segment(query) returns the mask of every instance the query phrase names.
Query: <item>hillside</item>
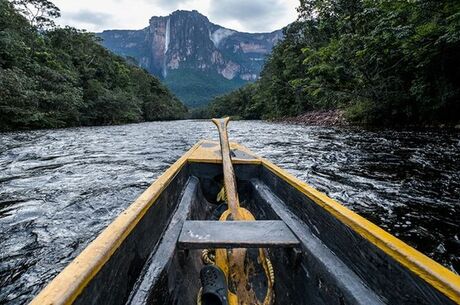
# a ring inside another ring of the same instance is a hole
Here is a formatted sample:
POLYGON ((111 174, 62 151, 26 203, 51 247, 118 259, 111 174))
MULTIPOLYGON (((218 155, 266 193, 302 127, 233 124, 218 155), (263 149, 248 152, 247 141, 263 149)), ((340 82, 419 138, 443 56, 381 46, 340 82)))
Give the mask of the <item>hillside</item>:
POLYGON ((102 45, 117 54, 126 57, 132 57, 145 69, 163 80, 170 89, 189 106, 200 106, 207 103, 215 96, 226 93, 247 83, 257 80, 266 57, 271 51, 273 47, 282 37, 282 31, 277 31, 270 33, 244 33, 225 28, 210 22, 207 17, 195 11, 175 11, 171 15, 162 17, 152 17, 148 27, 138 31, 128 30, 110 30, 97 34, 102 40, 102 45))
POLYGON ((274 49, 268 60, 258 81, 223 97, 216 98, 208 109, 208 116, 236 115, 242 118, 265 118, 276 119, 301 115, 306 112, 336 109, 341 110, 349 122, 360 124, 396 126, 401 125, 433 126, 440 125, 456 126, 460 122, 460 2, 456 1, 396 1, 372 2, 359 0, 334 2, 309 0, 301 3, 298 20, 285 29, 284 38, 274 49))
MULTIPOLYGON (((0 0, 0 130, 7 130, 41 128, 52 128, 87 125, 107 125, 155 120, 175 119, 182 118, 188 110, 168 90, 160 81, 145 71, 128 63, 121 57, 114 55, 99 44, 94 35, 71 28, 45 28, 52 20, 46 18, 39 23, 33 24, 23 16, 7 0, 0 0)), ((60 15, 57 7, 46 13, 60 15)))

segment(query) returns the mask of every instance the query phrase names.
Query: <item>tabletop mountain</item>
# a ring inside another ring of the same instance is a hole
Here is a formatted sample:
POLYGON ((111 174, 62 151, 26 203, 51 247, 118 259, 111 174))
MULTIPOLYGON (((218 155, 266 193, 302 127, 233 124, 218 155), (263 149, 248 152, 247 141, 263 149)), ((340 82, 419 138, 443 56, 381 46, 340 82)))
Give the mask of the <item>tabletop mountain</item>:
POLYGON ((245 33, 236 31, 214 24, 205 16, 196 11, 176 11, 168 16, 160 17, 152 17, 148 27, 140 30, 108 30, 98 34, 103 39, 102 44, 113 52, 123 56, 133 58, 136 63, 151 73, 161 78, 167 86, 189 106, 195 107, 205 104, 213 97, 232 90, 258 78, 266 56, 270 53, 275 43, 282 38, 282 31, 278 30, 271 33, 245 33))

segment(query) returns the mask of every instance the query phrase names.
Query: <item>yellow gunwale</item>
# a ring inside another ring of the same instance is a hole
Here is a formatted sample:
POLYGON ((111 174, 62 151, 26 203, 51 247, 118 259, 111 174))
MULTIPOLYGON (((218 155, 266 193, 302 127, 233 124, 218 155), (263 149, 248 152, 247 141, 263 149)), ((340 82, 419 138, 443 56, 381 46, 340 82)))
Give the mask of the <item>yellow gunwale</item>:
MULTIPOLYGON (((198 149, 190 155, 188 161, 194 163, 209 163, 218 164, 222 162, 220 155, 220 143, 215 141, 202 140, 201 144, 204 145, 198 149), (213 146, 203 147, 205 145, 211 145, 213 146)), ((235 142, 231 142, 230 145, 233 151, 237 150, 246 154, 252 157, 251 159, 244 159, 236 157, 232 158, 232 164, 261 164, 260 158, 245 147, 235 142)))
MULTIPOLYGON (((460 305, 460 277, 446 268, 402 241, 368 220, 352 211, 341 204, 315 189, 286 171, 267 160, 258 156, 242 145, 236 143, 232 143, 232 149, 237 149, 252 155, 255 159, 245 160, 235 160, 234 164, 260 164, 272 172, 309 198, 328 212, 334 217, 343 223, 415 274, 452 300, 460 305)), ((192 162, 211 163, 221 163, 221 160, 201 158, 198 158, 192 162)), ((206 141, 203 143, 217 143, 219 142, 206 141)))
MULTIPOLYGON (((189 159, 188 161, 192 163, 201 163, 216 164, 220 164, 221 162, 214 159, 189 159)), ((232 164, 249 164, 258 165, 262 164, 261 160, 243 160, 242 159, 238 160, 232 161, 232 164)))
MULTIPOLYGON (((135 227, 145 214, 154 204, 162 192, 174 178, 181 168, 189 162, 202 163, 222 163, 214 158, 191 158, 194 152, 204 143, 211 142, 201 140, 196 144, 170 167, 132 204, 120 215, 32 300, 30 305, 67 305, 72 303, 118 248, 135 227)), ((243 146, 234 143, 235 147, 251 154, 255 159, 243 160, 235 160, 234 164, 260 164, 301 192, 336 218, 343 223, 431 285, 456 303, 460 305, 460 277, 441 265, 374 224, 345 207, 269 161, 256 155, 243 146)))
POLYGON ((262 165, 308 197, 354 231, 390 256, 402 265, 420 277, 456 303, 460 305, 460 277, 435 261, 420 252, 366 219, 347 208, 341 204, 315 189, 306 183, 300 180, 291 174, 265 159, 261 158, 262 165))
POLYGON ((169 184, 180 170, 188 162, 188 158, 204 141, 200 141, 172 165, 145 191, 94 240, 60 273, 31 301, 30 305, 65 305, 72 304, 79 295, 115 252, 126 238, 132 231, 145 214, 153 205, 163 191, 169 184))

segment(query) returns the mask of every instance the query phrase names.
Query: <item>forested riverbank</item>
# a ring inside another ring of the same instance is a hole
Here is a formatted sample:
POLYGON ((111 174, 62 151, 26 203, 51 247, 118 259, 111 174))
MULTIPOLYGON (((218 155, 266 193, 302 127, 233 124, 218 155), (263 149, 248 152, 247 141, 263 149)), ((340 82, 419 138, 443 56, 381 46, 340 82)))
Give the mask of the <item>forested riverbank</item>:
POLYGON ((160 81, 143 70, 128 63, 124 59, 113 54, 100 45, 93 34, 68 27, 64 28, 55 28, 52 20, 60 15, 59 9, 47 0, 35 1, 14 1, 15 5, 6 0, 0 0, 0 130, 47 128, 94 125, 109 125, 135 122, 184 118, 187 110, 182 104, 160 81), (34 9, 35 14, 28 12, 30 8, 34 9))
POLYGON ((197 112, 198 117, 231 115, 246 119, 274 119, 297 116, 309 111, 339 109, 344 112, 347 121, 356 124, 437 126, 442 124, 454 126, 460 124, 460 19, 460 2, 451 0, 442 1, 426 0, 409 1, 313 0, 302 0, 298 9, 299 19, 284 30, 284 40, 277 45, 265 64, 260 80, 227 95, 216 98, 207 109, 197 112))

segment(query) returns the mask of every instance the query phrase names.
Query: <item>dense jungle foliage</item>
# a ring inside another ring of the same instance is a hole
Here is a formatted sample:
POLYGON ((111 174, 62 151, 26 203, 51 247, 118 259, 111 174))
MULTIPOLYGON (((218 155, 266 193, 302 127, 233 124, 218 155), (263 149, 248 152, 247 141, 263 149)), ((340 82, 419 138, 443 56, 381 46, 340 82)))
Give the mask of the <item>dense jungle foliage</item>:
POLYGON ((12 1, 0 0, 0 130, 7 130, 37 128, 51 128, 87 125, 100 125, 182 118, 188 110, 158 80, 146 72, 128 63, 122 58, 114 55, 100 45, 94 35, 71 28, 56 28, 53 23, 53 18, 60 16, 59 9, 47 0, 28 0, 12 1))
POLYGON ((285 39, 278 44, 268 59, 259 81, 229 94, 215 99, 208 108, 199 115, 208 116, 238 115, 242 118, 277 118, 297 115, 311 110, 330 109, 343 109, 349 120, 364 124, 408 124, 421 125, 446 123, 451 124, 460 124, 460 1, 456 0, 301 0, 298 20, 284 30, 285 39))
POLYGON ((215 73, 182 68, 179 70, 172 70, 168 72, 168 77, 162 80, 163 82, 183 103, 191 108, 199 107, 200 105, 207 104, 215 97, 232 91, 246 84, 248 82, 236 78, 232 80, 225 79, 222 75, 215 73))

